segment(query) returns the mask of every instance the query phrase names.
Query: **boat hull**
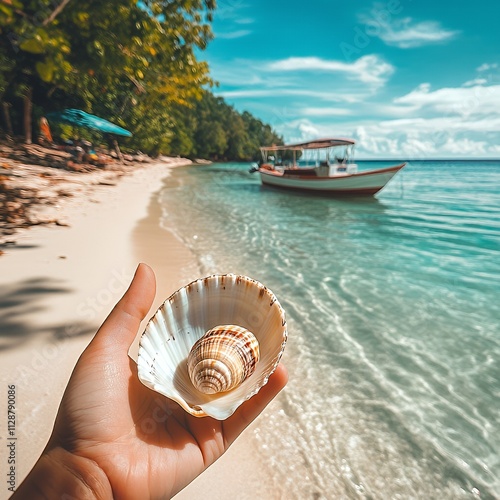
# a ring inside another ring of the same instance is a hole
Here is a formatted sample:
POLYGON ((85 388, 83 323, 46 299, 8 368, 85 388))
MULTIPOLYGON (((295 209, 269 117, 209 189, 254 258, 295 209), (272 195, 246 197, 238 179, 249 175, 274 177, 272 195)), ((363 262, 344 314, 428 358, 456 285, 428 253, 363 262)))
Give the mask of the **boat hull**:
POLYGON ((381 190, 392 178, 395 174, 405 166, 405 162, 401 164, 387 168, 351 174, 339 175, 328 177, 320 177, 308 175, 288 175, 278 172, 263 169, 259 169, 259 171, 263 185, 286 189, 301 191, 320 194, 328 194, 338 196, 372 196, 381 190))

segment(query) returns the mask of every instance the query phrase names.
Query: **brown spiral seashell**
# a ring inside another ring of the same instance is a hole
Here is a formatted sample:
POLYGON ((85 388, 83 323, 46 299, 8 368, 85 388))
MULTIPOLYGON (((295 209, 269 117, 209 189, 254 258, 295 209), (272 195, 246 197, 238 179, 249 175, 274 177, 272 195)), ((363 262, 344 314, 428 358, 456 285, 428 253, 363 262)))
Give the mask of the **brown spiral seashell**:
POLYGON ((188 356, 188 374, 195 388, 205 394, 214 394, 228 391, 240 385, 253 373, 260 357, 259 344, 253 333, 242 327, 235 325, 221 325, 211 329, 194 344, 188 356))

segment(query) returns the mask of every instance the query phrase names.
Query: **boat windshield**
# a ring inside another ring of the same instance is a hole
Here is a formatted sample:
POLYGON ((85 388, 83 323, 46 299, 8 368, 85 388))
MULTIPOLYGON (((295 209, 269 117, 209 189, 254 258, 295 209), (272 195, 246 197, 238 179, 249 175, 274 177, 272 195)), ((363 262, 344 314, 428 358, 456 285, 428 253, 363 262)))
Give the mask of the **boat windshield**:
POLYGON ((346 144, 339 146, 326 147, 315 149, 306 148, 280 149, 273 150, 266 148, 262 148, 262 157, 264 163, 287 168, 299 168, 316 167, 337 164, 345 164, 350 163, 353 157, 354 149, 354 144, 346 144))

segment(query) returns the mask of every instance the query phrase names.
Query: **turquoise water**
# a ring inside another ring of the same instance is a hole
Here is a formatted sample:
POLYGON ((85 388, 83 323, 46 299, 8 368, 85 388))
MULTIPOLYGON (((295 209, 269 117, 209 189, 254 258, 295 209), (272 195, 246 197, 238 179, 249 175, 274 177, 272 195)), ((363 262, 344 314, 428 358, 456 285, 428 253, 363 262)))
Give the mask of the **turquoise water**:
POLYGON ((274 291, 287 313, 290 337, 284 359, 290 372, 290 381, 269 421, 260 425, 257 434, 261 453, 273 472, 278 498, 499 498, 500 492, 500 163, 412 162, 375 199, 333 200, 262 188, 258 176, 249 174, 247 164, 224 164, 176 169, 161 194, 165 222, 178 228, 178 236, 194 250, 204 274, 234 272, 255 277, 274 291))

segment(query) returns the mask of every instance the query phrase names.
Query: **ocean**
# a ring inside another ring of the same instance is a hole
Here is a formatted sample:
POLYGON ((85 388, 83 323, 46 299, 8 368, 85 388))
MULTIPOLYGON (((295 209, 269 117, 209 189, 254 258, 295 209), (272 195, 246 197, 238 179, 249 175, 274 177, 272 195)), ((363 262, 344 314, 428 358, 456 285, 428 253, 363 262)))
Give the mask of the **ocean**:
MULTIPOLYGON (((261 456, 272 471, 274 498, 292 499, 369 498, 500 498, 500 162, 411 161, 375 199, 330 199, 262 188, 258 175, 248 173, 249 165, 233 163, 175 169, 160 194, 164 226, 175 227, 179 238, 194 251, 203 275, 231 272, 251 276, 268 286, 276 295, 287 313, 289 339, 284 357, 291 378, 279 401, 279 409, 259 425, 256 435, 261 456)), ((360 169, 386 166, 382 163, 360 162, 360 169)))

